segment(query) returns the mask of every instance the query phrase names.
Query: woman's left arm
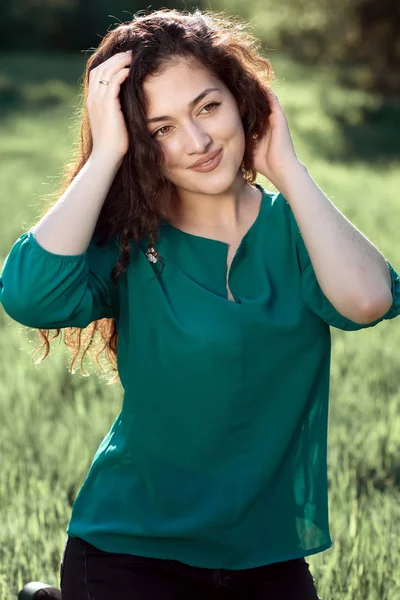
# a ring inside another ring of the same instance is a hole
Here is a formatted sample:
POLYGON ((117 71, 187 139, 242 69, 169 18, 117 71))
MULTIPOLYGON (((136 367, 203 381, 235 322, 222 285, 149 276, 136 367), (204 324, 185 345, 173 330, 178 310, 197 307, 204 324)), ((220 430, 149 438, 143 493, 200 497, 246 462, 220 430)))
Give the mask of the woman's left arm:
POLYGON ((286 117, 275 94, 270 90, 269 95, 272 112, 269 118, 267 133, 258 140, 254 153, 254 168, 262 175, 269 179, 289 203, 310 257, 315 274, 322 291, 338 311, 347 318, 359 322, 369 322, 378 319, 388 311, 392 304, 391 279, 386 259, 382 254, 337 208, 320 189, 296 154, 291 137, 286 117))

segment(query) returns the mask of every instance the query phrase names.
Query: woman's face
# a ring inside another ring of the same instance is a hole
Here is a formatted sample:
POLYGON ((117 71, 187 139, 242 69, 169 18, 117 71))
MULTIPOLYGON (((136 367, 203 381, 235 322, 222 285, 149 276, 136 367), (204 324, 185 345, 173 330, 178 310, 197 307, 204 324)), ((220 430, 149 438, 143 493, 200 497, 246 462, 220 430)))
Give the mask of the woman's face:
POLYGON ((235 99, 227 87, 218 79, 197 63, 177 59, 160 74, 147 79, 143 87, 148 100, 147 118, 149 131, 162 150, 165 159, 164 174, 176 187, 190 192, 215 195, 228 189, 235 181, 242 163, 245 149, 245 135, 238 107, 235 99), (207 172, 197 172, 189 167, 207 154, 220 149, 223 150, 221 162, 214 170, 207 172), (204 93, 208 88, 216 88, 211 91, 204 93), (199 95, 203 96, 193 103, 199 95))

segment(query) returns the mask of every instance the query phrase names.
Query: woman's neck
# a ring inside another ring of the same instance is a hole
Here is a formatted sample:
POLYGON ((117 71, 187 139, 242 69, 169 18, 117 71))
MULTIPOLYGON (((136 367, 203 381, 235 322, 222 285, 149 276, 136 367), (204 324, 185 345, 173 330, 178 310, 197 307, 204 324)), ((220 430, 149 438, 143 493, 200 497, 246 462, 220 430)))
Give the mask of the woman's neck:
POLYGON ((180 196, 171 201, 172 208, 169 212, 165 211, 162 217, 173 226, 183 231, 197 235, 201 232, 206 232, 210 234, 225 233, 233 235, 242 230, 252 218, 254 212, 258 210, 261 193, 259 189, 243 180, 243 184, 232 194, 228 194, 217 196, 180 196))

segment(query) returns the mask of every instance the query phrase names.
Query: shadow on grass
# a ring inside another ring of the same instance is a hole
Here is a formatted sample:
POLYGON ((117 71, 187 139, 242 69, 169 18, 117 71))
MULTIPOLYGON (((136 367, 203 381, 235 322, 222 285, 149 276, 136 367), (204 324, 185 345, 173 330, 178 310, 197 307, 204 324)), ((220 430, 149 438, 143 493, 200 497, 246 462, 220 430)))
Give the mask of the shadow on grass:
POLYGON ((371 487, 381 492, 385 492, 389 490, 400 490, 400 464, 393 463, 384 471, 379 471, 373 468, 365 469, 361 472, 358 472, 356 476, 356 486, 358 498, 369 495, 371 487))

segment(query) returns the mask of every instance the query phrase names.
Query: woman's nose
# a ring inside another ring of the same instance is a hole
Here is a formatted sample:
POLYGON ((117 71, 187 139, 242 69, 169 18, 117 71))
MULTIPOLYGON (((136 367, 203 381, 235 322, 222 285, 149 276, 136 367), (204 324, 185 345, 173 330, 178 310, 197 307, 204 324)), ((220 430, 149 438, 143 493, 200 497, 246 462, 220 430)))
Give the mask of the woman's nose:
POLYGON ((186 154, 196 153, 200 153, 205 152, 205 148, 210 144, 211 139, 208 133, 204 129, 201 125, 190 124, 185 130, 184 138, 185 150, 186 154))

